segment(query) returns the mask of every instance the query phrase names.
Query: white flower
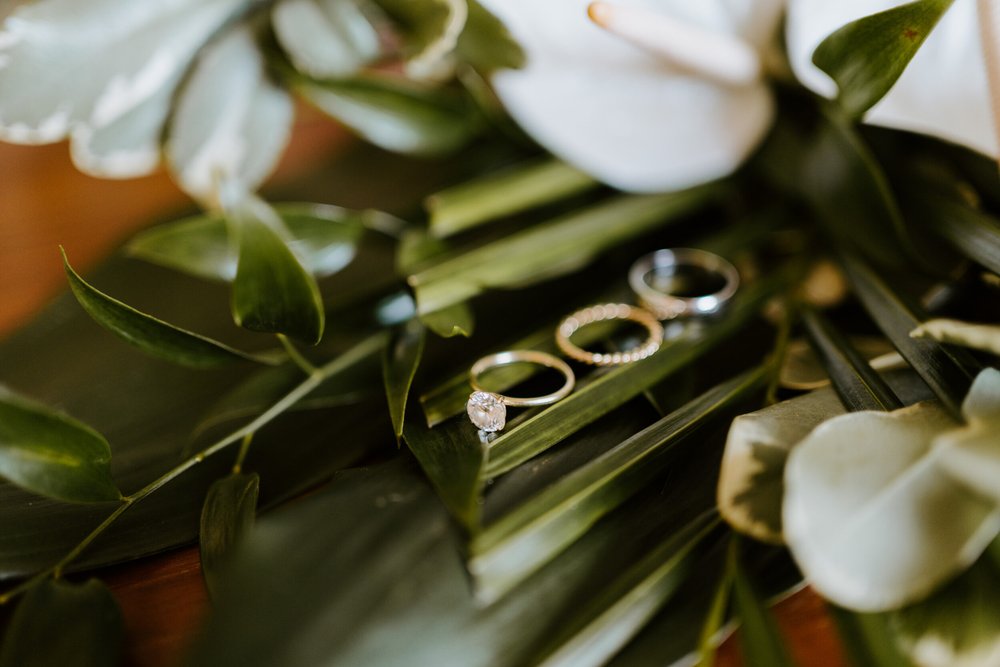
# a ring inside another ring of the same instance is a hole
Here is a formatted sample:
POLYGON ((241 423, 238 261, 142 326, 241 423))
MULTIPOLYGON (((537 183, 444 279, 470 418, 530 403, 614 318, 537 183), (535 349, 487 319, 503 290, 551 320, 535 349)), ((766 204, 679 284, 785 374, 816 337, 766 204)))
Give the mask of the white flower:
MULTIPOLYGON (((984 52, 980 28, 993 20, 992 16, 979 16, 975 0, 956 0, 935 27, 889 92, 864 115, 865 123, 926 134, 969 147, 987 155, 998 157, 998 146, 986 68, 987 56, 984 52)), ((829 35, 849 22, 904 4, 902 0, 789 0, 786 33, 789 56, 793 70, 801 82, 814 91, 828 97, 836 96, 837 88, 833 80, 812 63, 813 50, 829 35)))
POLYGON ((763 76, 762 60, 780 18, 784 0, 700 0, 696 2, 636 0, 592 4, 585 0, 490 0, 483 3, 504 22, 526 52, 527 62, 523 69, 500 71, 492 78, 499 97, 516 121, 544 147, 573 165, 618 188, 633 191, 658 191, 679 189, 726 175, 738 167, 760 142, 774 120, 773 98, 763 76))
POLYGON ((964 426, 954 422, 937 402, 929 401, 888 413, 859 412, 837 417, 821 424, 791 452, 785 471, 783 518, 785 539, 807 579, 820 593, 837 604, 860 611, 884 611, 918 601, 971 565, 1000 532, 1000 380, 1000 370, 986 369, 976 378, 963 405, 964 426))

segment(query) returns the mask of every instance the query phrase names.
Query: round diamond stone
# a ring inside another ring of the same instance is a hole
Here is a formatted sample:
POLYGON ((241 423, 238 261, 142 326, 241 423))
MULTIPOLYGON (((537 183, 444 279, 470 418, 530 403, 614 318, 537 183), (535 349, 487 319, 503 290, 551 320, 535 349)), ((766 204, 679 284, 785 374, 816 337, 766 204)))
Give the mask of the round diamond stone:
POLYGON ((496 432, 504 429, 506 416, 506 407, 498 395, 488 392, 476 391, 471 394, 467 404, 467 412, 472 423, 480 429, 487 432, 496 432))

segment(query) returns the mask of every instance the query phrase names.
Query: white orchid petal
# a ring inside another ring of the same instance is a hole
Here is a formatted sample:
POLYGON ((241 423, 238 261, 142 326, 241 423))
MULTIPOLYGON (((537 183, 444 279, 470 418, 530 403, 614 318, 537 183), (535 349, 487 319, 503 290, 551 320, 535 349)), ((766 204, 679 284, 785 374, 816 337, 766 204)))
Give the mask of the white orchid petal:
POLYGON ((966 426, 944 434, 935 441, 942 467, 955 478, 982 495, 1000 504, 1000 371, 989 368, 982 371, 975 380, 963 404, 963 414, 968 422, 966 426))
POLYGON ((171 123, 166 151, 169 163, 181 186, 194 197, 207 201, 216 200, 222 191, 233 191, 237 199, 244 193, 255 190, 275 166, 289 137, 293 115, 293 104, 288 94, 268 80, 263 60, 250 29, 239 26, 209 45, 201 55, 191 76, 181 91, 171 123))
MULTIPOLYGON (((22 143, 44 143, 60 140, 75 131, 84 145, 93 141, 96 134, 120 120, 135 127, 135 118, 124 121, 126 115, 156 98, 162 89, 175 87, 202 43, 239 9, 247 0, 166 0, 155 3, 136 3, 125 0, 98 0, 82 3, 71 0, 42 0, 21 5, 7 18, 0 34, 0 87, 5 92, 0 99, 0 139, 22 143)), ((97 174, 136 175, 150 170, 148 132, 136 132, 141 145, 118 147, 111 161, 103 160, 101 150, 90 151, 81 145, 76 147, 80 166, 97 174)))
MULTIPOLYGON (((763 82, 743 88, 726 87, 681 71, 660 58, 599 28, 588 19, 586 0, 493 0, 483 3, 501 19, 526 51, 527 63, 523 69, 499 71, 493 79, 497 92, 514 119, 542 145, 569 163, 618 188, 633 191, 657 191, 679 189, 727 175, 735 170, 765 136, 773 117, 773 98, 763 82)), ((694 3, 623 0, 618 5, 668 13, 677 20, 753 41, 761 28, 744 8, 752 3, 698 2, 694 3), (753 39, 742 34, 743 23, 752 24, 753 39)))
MULTIPOLYGON (((970 0, 961 0, 954 3, 928 37, 895 84, 883 99, 866 113, 865 122, 881 126, 911 131, 938 137, 996 157, 998 152, 975 3, 970 0)), ((786 24, 786 33, 790 63, 799 80, 814 91, 828 97, 836 96, 836 84, 812 63, 812 52, 826 37, 849 22, 904 4, 901 0, 790 0, 786 24)))
POLYGON ((918 600, 974 562, 1000 530, 1000 511, 994 503, 973 492, 941 470, 930 445, 935 435, 956 425, 937 403, 927 402, 890 413, 859 412, 835 418, 816 428, 790 455, 786 469, 783 514, 786 541, 808 580, 826 597, 843 606, 862 611, 882 611, 918 600))
POLYGON ((379 55, 380 47, 379 34, 355 2, 340 0, 283 0, 274 7, 272 13, 274 30, 278 39, 298 69, 314 78, 328 78, 350 75, 379 55))
POLYGON ((986 351, 1000 355, 1000 326, 984 324, 978 324, 955 320, 940 318, 927 321, 921 324, 910 333, 910 337, 921 338, 930 338, 941 342, 963 346, 986 351))

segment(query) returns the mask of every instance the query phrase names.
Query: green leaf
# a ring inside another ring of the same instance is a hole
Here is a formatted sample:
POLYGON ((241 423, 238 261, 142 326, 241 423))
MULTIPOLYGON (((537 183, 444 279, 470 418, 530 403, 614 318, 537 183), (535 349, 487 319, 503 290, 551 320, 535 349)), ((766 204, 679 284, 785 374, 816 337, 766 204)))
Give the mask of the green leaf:
MULTIPOLYGON (((127 246, 127 252, 132 256, 207 279, 231 281, 235 278, 238 260, 238 250, 230 240, 224 216, 203 214, 154 227, 135 236, 127 246)), ((316 276, 326 276, 337 272, 351 262, 371 211, 351 211, 323 204, 286 203, 273 205, 275 210, 285 223, 289 233, 289 245, 302 260, 303 265, 316 276)))
POLYGON ((802 316, 806 331, 815 350, 844 406, 851 410, 877 410, 890 411, 902 407, 902 403, 889 386, 850 343, 846 337, 834 328, 822 314, 815 310, 807 308, 802 316))
POLYGON ((387 150, 421 155, 447 152, 460 148, 478 129, 478 121, 473 114, 466 99, 452 91, 432 88, 382 75, 368 75, 345 79, 320 81, 298 80, 294 86, 305 99, 355 132, 365 140, 387 150))
POLYGON ((764 366, 719 385, 566 475, 508 513, 474 537, 471 543, 469 569, 476 578, 481 597, 489 601, 503 594, 575 541, 595 523, 664 472, 675 460, 673 449, 695 446, 695 435, 731 410, 733 405, 764 386, 769 367, 764 366))
POLYGON ((258 502, 260 479, 258 474, 234 473, 216 481, 209 489, 203 505, 200 521, 200 553, 202 570, 206 585, 213 599, 221 592, 220 579, 233 556, 233 552, 253 526, 258 502))
POLYGON ((889 624, 888 615, 876 613, 857 613, 830 604, 827 609, 834 620, 847 653, 858 667, 911 667, 912 663, 907 658, 898 645, 898 640, 889 624))
POLYGON ((551 158, 518 165, 465 182, 434 194, 426 199, 425 205, 430 215, 430 232, 436 236, 446 237, 469 229, 487 222, 532 209, 598 187, 599 183, 582 172, 556 159, 551 158))
POLYGON ((747 665, 766 665, 770 667, 790 667, 795 664, 790 657, 774 621, 740 561, 741 538, 733 536, 729 553, 730 564, 733 574, 733 587, 732 594, 735 612, 742 624, 738 640, 747 665))
POLYGON ((453 51, 465 24, 468 12, 465 0, 375 0, 376 4, 393 20, 404 39, 404 54, 408 59, 407 70, 412 76, 421 77, 436 74, 441 68, 441 61, 453 51))
POLYGON ((72 584, 64 581, 47 579, 30 588, 15 610, 0 651, 0 667, 51 667, 59 665, 78 667, 115 667, 119 664, 124 633, 122 616, 116 601, 105 585, 96 579, 91 579, 83 584, 72 584))
POLYGON ((944 13, 951 5, 953 0, 917 0, 851 22, 830 35, 819 45, 813 55, 813 62, 837 82, 839 89, 838 102, 852 116, 860 116, 882 98, 894 84, 944 13))
POLYGON ((420 313, 429 313, 466 300, 490 288, 521 287, 580 268, 602 251, 678 218, 705 204, 721 192, 720 184, 714 183, 679 192, 656 195, 623 195, 511 235, 439 263, 411 276, 409 281, 416 293, 420 313))
POLYGON ((426 330, 419 320, 413 319, 399 329, 384 349, 383 360, 383 377, 391 421, 397 440, 402 436, 406 408, 411 386, 422 357, 426 335, 426 330))
POLYGON ((698 658, 697 667, 714 667, 718 645, 717 637, 723 633, 733 584, 734 570, 734 564, 732 559, 728 560, 704 618, 701 632, 699 636, 697 654, 698 658))
POLYGON ((847 276, 855 293, 871 317, 904 358, 925 381, 955 418, 962 421, 961 402, 981 366, 967 351, 944 346, 932 340, 910 338, 910 332, 928 317, 915 305, 907 302, 892 290, 884 280, 858 258, 848 254, 843 261, 847 276))
POLYGON ((101 435, 86 425, 65 415, 54 412, 42 405, 16 395, 0 386, 0 475, 26 489, 44 495, 72 502, 91 502, 116 501, 122 497, 112 478, 110 466, 111 453, 109 444, 101 435))
POLYGON ((942 237, 957 250, 995 273, 1000 273, 1000 220, 984 211, 973 208, 964 202, 935 192, 924 187, 910 194, 918 204, 925 220, 942 237))
POLYGON ((69 264, 66 254, 62 249, 65 270, 73 293, 79 303, 91 318, 102 326, 150 355, 178 364, 194 368, 211 368, 248 360, 263 363, 269 362, 265 357, 246 354, 206 337, 187 331, 139 311, 97 290, 82 279, 69 264))
POLYGON ((496 70, 506 68, 519 69, 525 64, 525 53, 504 25, 477 0, 465 0, 468 8, 466 23, 458 39, 456 47, 456 55, 461 62, 468 64, 484 75, 488 75, 496 70))
POLYGON ((457 336, 470 337, 474 329, 474 317, 471 307, 465 303, 457 303, 431 313, 424 313, 419 315, 419 319, 437 335, 446 338, 457 336))
POLYGON ((283 333, 312 344, 318 343, 323 334, 325 317, 320 293, 315 281, 306 271, 286 243, 287 232, 280 218, 265 202, 255 198, 249 198, 227 215, 240 251, 236 276, 233 283, 231 306, 234 319, 237 324, 249 330, 272 333, 283 333))
POLYGON ((406 276, 435 262, 441 257, 447 254, 449 250, 448 246, 441 240, 432 236, 422 229, 410 229, 404 233, 398 244, 395 264, 397 273, 402 276, 406 276))

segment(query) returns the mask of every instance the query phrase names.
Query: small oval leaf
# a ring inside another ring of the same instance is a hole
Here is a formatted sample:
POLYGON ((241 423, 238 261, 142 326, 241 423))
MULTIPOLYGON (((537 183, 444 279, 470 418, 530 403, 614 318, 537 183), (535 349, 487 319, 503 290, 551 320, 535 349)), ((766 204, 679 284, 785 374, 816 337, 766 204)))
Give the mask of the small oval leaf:
POLYGON ((31 588, 17 607, 0 651, 0 667, 50 667, 56 665, 72 665, 76 667, 114 667, 118 665, 123 635, 122 616, 116 601, 105 585, 96 579, 91 579, 83 584, 73 584, 63 581, 47 579, 31 588))
POLYGON ((322 338, 325 316, 319 289, 314 279, 303 267, 286 243, 288 235, 285 225, 273 209, 262 200, 249 196, 227 216, 238 241, 239 259, 233 287, 231 306, 234 319, 239 326, 255 331, 286 334, 314 345, 322 338))
POLYGON ((203 507, 200 522, 200 550, 202 570, 209 593, 214 597, 218 594, 220 573, 230 558, 233 548, 253 525, 258 501, 260 479, 258 474, 234 473, 213 483, 209 489, 203 507))
POLYGON ((474 329, 474 315, 469 305, 463 302, 454 304, 437 311, 420 315, 420 320, 437 335, 446 338, 457 336, 470 337, 474 329))
POLYGON ((401 328, 385 348, 383 359, 383 375, 390 415, 397 440, 402 437, 406 405, 411 386, 422 356, 427 332, 419 319, 413 319, 401 328))
POLYGON ((248 360, 263 363, 272 363, 264 357, 241 352, 211 339, 175 326, 140 311, 97 290, 82 279, 69 264, 65 251, 61 249, 66 273, 74 296, 87 313, 100 325, 149 354, 180 365, 196 368, 210 368, 248 360))
MULTIPOLYGON (((136 235, 126 248, 129 254, 147 261, 210 280, 232 281, 237 273, 238 253, 230 239, 223 216, 207 214, 195 216, 158 226, 136 235)), ((348 210, 324 204, 302 203, 286 203, 272 206, 287 226, 290 238, 289 246, 302 258, 303 265, 316 276, 326 276, 338 272, 353 260, 370 212, 348 210)))
POLYGON ((112 478, 109 462, 111 457, 110 447, 104 438, 90 427, 67 416, 52 411, 44 406, 14 394, 0 386, 0 475, 25 489, 44 495, 72 502, 98 502, 119 500, 121 495, 112 478))

